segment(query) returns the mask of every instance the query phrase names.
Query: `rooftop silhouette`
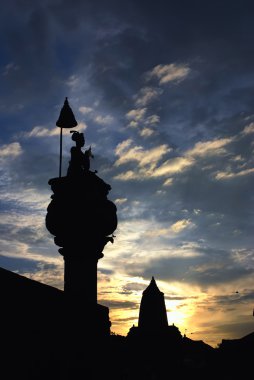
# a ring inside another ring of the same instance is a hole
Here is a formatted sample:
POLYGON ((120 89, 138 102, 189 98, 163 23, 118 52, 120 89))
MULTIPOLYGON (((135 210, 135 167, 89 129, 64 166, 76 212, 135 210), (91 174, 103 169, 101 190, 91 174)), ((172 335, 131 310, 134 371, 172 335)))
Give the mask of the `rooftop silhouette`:
POLYGON ((2 353, 0 374, 4 374, 6 379, 17 379, 24 373, 27 379, 36 379, 45 380, 48 376, 68 380, 76 379, 82 377, 94 378, 138 380, 167 378, 169 371, 180 376, 191 376, 195 379, 202 379, 206 370, 214 378, 234 378, 240 374, 247 377, 251 373, 254 342, 254 332, 239 339, 222 340, 221 345, 215 349, 201 341, 196 341, 186 337, 181 337, 180 344, 172 341, 172 335, 163 338, 159 335, 146 335, 146 339, 136 335, 134 339, 114 334, 106 336, 102 339, 98 339, 98 325, 92 323, 92 315, 89 321, 82 311, 84 308, 67 298, 65 292, 19 275, 10 271, 0 268, 0 285, 2 290, 1 297, 1 321, 4 327, 1 338, 2 353), (100 364, 96 367, 94 363, 97 358, 100 364))

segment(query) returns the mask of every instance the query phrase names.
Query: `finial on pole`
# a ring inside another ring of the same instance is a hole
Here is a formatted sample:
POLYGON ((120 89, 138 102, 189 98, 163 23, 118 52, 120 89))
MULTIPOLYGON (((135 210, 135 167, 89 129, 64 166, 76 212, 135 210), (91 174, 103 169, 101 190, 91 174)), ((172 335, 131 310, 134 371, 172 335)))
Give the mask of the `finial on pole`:
POLYGON ((72 110, 68 102, 68 98, 66 97, 58 119, 56 123, 56 124, 60 129, 60 156, 59 173, 59 177, 61 177, 62 157, 62 129, 65 128, 74 128, 78 124, 76 120, 72 110))

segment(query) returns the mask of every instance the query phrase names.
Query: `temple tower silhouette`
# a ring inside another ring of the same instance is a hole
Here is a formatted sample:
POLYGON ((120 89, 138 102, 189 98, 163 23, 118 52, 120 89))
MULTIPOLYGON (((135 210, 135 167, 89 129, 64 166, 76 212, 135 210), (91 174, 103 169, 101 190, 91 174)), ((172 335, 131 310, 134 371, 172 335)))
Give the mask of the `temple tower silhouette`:
POLYGON ((133 325, 129 330, 127 337, 135 346, 139 341, 143 342, 145 351, 148 343, 155 342, 160 344, 166 344, 168 349, 174 347, 175 351, 178 349, 182 339, 180 331, 174 324, 168 325, 167 313, 165 304, 164 293, 160 291, 153 276, 150 283, 144 291, 143 290, 140 306, 139 313, 138 326, 133 325))
POLYGON ((140 306, 139 315, 138 328, 146 330, 159 330, 167 328, 168 324, 167 315, 164 297, 164 293, 160 291, 153 276, 151 281, 147 288, 143 292, 140 306))
POLYGON ((66 97, 56 124, 61 129, 60 140, 60 164, 59 177, 50 179, 49 184, 53 192, 52 199, 47 208, 46 221, 46 227, 53 236, 55 244, 60 247, 58 251, 64 257, 64 291, 70 300, 76 300, 76 305, 82 305, 90 316, 90 321, 98 325, 105 333, 109 333, 110 322, 108 316, 108 308, 97 303, 97 261, 103 257, 103 249, 108 242, 113 243, 114 239, 113 233, 117 226, 116 205, 106 197, 112 187, 103 181, 96 173, 90 170, 90 160, 93 156, 91 147, 84 152, 81 150, 85 143, 85 138, 83 133, 71 130, 71 137, 75 144, 71 149, 71 157, 66 176, 61 176, 61 160, 62 128, 73 128, 78 125, 66 97))

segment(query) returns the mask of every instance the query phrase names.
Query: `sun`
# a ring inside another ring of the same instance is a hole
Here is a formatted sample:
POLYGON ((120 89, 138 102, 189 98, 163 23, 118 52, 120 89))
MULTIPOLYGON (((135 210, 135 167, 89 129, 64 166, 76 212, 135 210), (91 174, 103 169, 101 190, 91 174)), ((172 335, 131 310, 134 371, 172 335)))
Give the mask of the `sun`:
POLYGON ((181 308, 180 310, 179 306, 181 306, 181 302, 179 301, 171 301, 167 300, 165 301, 167 313, 168 323, 170 325, 174 324, 176 326, 180 329, 184 329, 186 324, 186 321, 187 317, 185 308, 181 308))

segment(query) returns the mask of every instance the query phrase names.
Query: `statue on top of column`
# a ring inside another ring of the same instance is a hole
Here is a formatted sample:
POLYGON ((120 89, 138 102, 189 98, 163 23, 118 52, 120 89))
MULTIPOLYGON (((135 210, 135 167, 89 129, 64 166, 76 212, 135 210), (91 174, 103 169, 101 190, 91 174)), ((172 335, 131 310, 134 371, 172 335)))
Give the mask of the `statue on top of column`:
POLYGON ((90 171, 90 158, 94 158, 90 147, 83 153, 82 148, 85 144, 85 138, 83 133, 76 131, 71 131, 72 135, 72 139, 76 145, 70 148, 71 157, 66 176, 50 179, 49 184, 53 192, 52 200, 48 206, 46 218, 46 226, 49 231, 54 237, 55 244, 61 247, 58 252, 65 257, 87 256, 87 258, 96 259, 103 257, 102 251, 109 240, 112 244, 114 240, 114 232, 117 226, 117 209, 114 203, 106 198, 112 187, 98 176, 96 171, 90 171))
POLYGON ((87 172, 90 168, 90 157, 92 158, 94 157, 91 151, 91 147, 84 152, 83 152, 81 148, 83 147, 85 143, 85 139, 84 134, 76 131, 70 131, 71 134, 72 132, 72 140, 75 141, 76 145, 71 148, 71 159, 69 162, 69 167, 67 172, 67 176, 75 176, 84 175, 84 172, 87 172))

